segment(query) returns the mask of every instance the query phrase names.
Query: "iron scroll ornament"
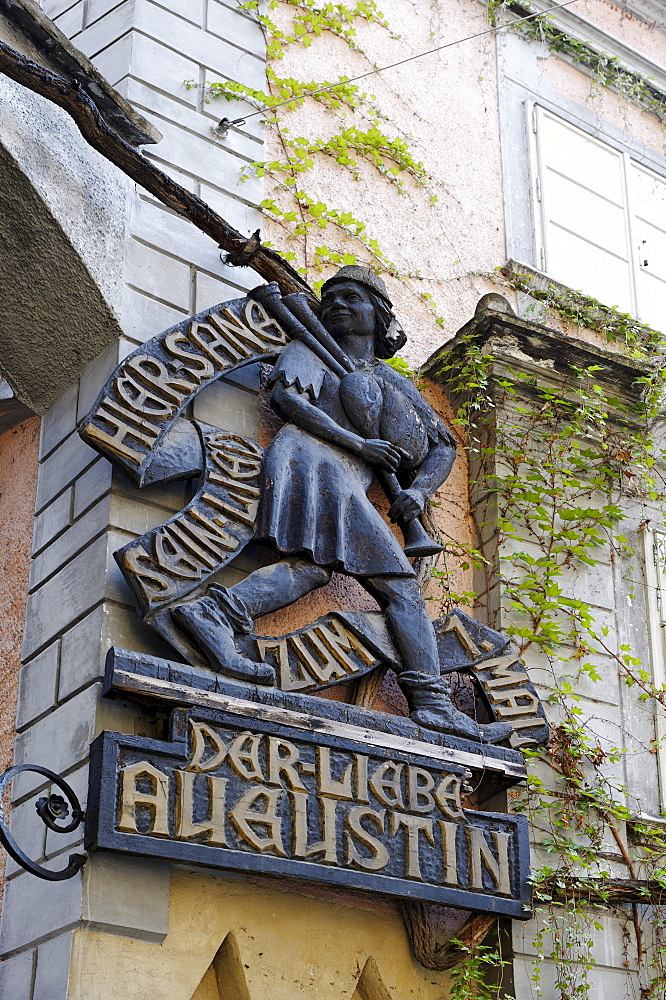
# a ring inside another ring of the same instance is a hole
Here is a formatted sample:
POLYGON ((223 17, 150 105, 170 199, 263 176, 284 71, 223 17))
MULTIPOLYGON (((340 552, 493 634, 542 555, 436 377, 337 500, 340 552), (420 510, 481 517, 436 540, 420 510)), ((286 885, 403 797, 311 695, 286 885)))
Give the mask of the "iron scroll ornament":
POLYGON ((39 878, 49 881, 61 881, 73 877, 82 867, 86 860, 86 854, 70 854, 66 868, 55 871, 47 869, 30 859, 17 844, 10 832, 5 817, 3 805, 4 794, 11 780, 20 772, 27 771, 40 774, 55 784, 65 794, 68 803, 62 796, 52 793, 39 799, 36 804, 36 811, 43 822, 52 831, 63 834, 73 832, 83 821, 85 816, 78 799, 70 785, 61 777, 45 767, 28 764, 18 764, 7 769, 0 777, 0 842, 10 856, 25 870, 39 878), (71 806, 71 820, 63 826, 58 821, 64 819, 69 813, 71 806))

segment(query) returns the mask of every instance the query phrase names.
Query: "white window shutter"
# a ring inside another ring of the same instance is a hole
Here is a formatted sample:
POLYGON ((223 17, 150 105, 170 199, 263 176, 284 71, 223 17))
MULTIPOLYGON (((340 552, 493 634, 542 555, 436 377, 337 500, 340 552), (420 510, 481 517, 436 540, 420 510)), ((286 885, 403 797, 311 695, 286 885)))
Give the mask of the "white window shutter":
POLYGON ((575 289, 579 289, 608 305, 615 305, 624 311, 635 312, 625 166, 623 155, 537 105, 535 111, 537 159, 540 200, 537 206, 547 273, 555 279, 575 289))
MULTIPOLYGON (((661 531, 653 531, 646 529, 644 533, 645 547, 645 576, 648 617, 648 629, 653 682, 658 688, 666 684, 666 534, 661 531)), ((655 735, 657 742, 657 756, 660 790, 660 803, 662 812, 666 812, 666 715, 661 705, 654 703, 655 721, 655 735)))
POLYGON ((637 259, 637 280, 638 316, 644 322, 666 332, 666 181, 654 172, 632 163, 630 174, 631 184, 630 195, 633 212, 632 227, 637 259))

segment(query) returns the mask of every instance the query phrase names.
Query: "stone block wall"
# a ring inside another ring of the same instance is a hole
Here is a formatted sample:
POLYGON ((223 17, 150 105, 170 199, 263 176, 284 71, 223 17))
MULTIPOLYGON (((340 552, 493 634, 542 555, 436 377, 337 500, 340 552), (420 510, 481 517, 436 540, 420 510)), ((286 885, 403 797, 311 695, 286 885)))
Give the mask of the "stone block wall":
MULTIPOLYGON (((60 398, 42 420, 31 567, 19 691, 14 761, 43 764, 65 776, 85 805, 89 744, 103 728, 154 736, 155 724, 147 714, 127 705, 99 700, 105 653, 111 644, 168 652, 135 617, 131 596, 113 559, 113 552, 130 538, 163 521, 184 505, 189 484, 177 483, 140 492, 79 439, 76 427, 120 358, 150 337, 194 312, 239 295, 258 281, 251 270, 224 267, 214 242, 138 188, 129 200, 122 269, 125 287, 113 303, 126 338, 111 346, 60 398)), ((43 0, 44 11, 161 132, 163 141, 144 150, 161 168, 202 197, 247 236, 261 224, 256 205, 263 193, 259 181, 238 182, 241 167, 262 157, 262 128, 254 122, 222 142, 210 131, 222 115, 238 116, 245 106, 236 102, 207 104, 201 86, 207 80, 232 79, 264 87, 263 39, 259 27, 234 5, 212 0, 185 0, 159 5, 143 0, 122 2, 43 0)), ((159 943, 167 932, 169 866, 139 860, 119 867, 112 858, 96 857, 87 864, 84 874, 62 883, 42 883, 9 861, 0 935, 0 995, 25 1000, 63 1000, 67 996, 73 930, 82 927, 159 943)), ((26 773, 13 782, 12 832, 29 854, 49 866, 63 868, 71 851, 81 849, 80 831, 64 837, 46 831, 34 814, 34 793, 42 779, 26 773)), ((256 435, 258 372, 245 372, 224 395, 212 388, 196 405, 196 417, 256 435)))
MULTIPOLYGON (((44 0, 44 11, 96 65, 114 87, 157 127, 164 137, 159 144, 144 147, 144 151, 161 169, 199 196, 241 232, 249 234, 262 225, 256 206, 262 195, 262 184, 255 178, 240 182, 240 168, 262 157, 263 132, 258 117, 230 133, 224 143, 211 131, 222 116, 234 118, 251 110, 246 103, 219 99, 207 103, 205 82, 232 80, 263 89, 265 67, 263 38, 260 26, 231 0, 177 0, 159 5, 148 0, 126 0, 120 3, 97 0, 44 0)), ((212 241, 138 188, 132 211, 125 266, 126 284, 122 323, 126 335, 139 343, 196 311, 237 295, 258 282, 253 271, 220 266, 219 251, 212 241)))

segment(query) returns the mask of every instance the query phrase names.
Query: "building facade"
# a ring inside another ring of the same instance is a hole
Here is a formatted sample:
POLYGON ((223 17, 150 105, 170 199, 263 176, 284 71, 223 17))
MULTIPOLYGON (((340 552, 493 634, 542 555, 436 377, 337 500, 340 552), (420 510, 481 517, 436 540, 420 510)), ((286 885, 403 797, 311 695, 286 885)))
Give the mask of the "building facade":
MULTIPOLYGON (((514 700, 489 697, 491 716, 514 724, 504 760, 526 749, 531 783, 500 781, 466 806, 527 819, 538 894, 529 920, 501 913, 470 928, 470 912, 339 883, 220 869, 155 851, 130 853, 84 844, 82 825, 62 836, 39 821, 34 799, 53 790, 42 774, 23 770, 12 782, 9 830, 26 854, 45 869, 62 870, 73 852, 88 856, 73 878, 47 883, 6 857, 2 903, 0 995, 28 1000, 252 1000, 256 997, 444 998, 481 978, 492 996, 645 1000, 663 995, 662 906, 659 888, 666 795, 664 732, 664 524, 659 443, 659 365, 666 296, 666 166, 662 125, 666 94, 666 17, 657 0, 577 0, 537 19, 548 3, 371 4, 326 8, 307 2, 265 6, 208 0, 43 0, 0 3, 3 238, 7 263, 1 299, 0 370, 4 376, 0 479, 3 635, 1 763, 45 766, 64 778, 87 810, 91 746, 103 731, 142 741, 168 739, 172 707, 188 705, 182 694, 167 704, 103 680, 110 647, 169 664, 182 660, 157 627, 148 628, 114 554, 179 515, 197 492, 193 477, 169 477, 142 488, 79 433, 117 367, 158 335, 254 288, 270 275, 250 241, 227 262, 191 194, 248 240, 255 231, 295 268, 283 292, 320 284, 339 266, 361 263, 381 273, 404 331, 403 368, 420 372, 419 390, 458 439, 456 462, 425 518, 444 550, 416 567, 433 620, 457 607, 518 645, 533 687, 514 700), (540 702, 552 730, 547 749, 519 738, 540 702), (340 100, 301 94, 402 61, 401 65, 339 88, 340 100), (102 140, 95 145, 72 109, 85 105, 102 140), (293 101, 264 121, 265 98, 293 101), (48 87, 55 74, 67 83, 60 105, 48 87), (166 191, 151 165, 180 186, 166 191)), ((267 402, 269 371, 258 356, 188 399, 183 417, 267 447, 279 425, 267 402)), ((259 635, 284 638, 327 615, 375 614, 378 605, 351 576, 337 572, 325 587, 260 620, 259 635)), ((322 691, 322 719, 369 708, 400 723, 410 711, 391 671, 322 691)), ((226 588, 240 582, 269 557, 251 544, 219 576, 226 588)), ((449 689, 464 712, 475 700, 464 683, 449 689)))

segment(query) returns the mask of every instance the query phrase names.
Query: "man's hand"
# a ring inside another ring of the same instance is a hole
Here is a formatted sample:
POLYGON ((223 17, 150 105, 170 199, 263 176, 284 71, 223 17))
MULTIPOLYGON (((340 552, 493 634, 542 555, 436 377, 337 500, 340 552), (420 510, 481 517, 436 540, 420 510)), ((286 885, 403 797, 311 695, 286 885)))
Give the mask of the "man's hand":
POLYGON ((400 454, 396 448, 387 442, 380 439, 369 439, 364 442, 359 455, 369 464, 379 466, 391 472, 395 472, 398 467, 400 460, 400 454))
POLYGON ((388 514, 392 522, 401 521, 410 521, 422 514, 425 508, 427 497, 422 491, 416 488, 412 488, 401 492, 396 499, 390 508, 388 514))

